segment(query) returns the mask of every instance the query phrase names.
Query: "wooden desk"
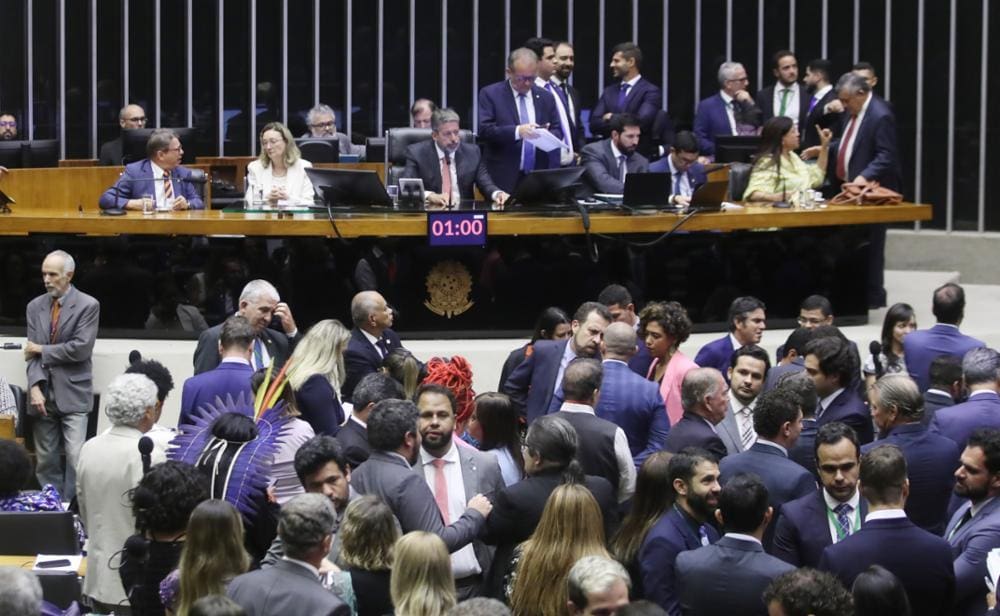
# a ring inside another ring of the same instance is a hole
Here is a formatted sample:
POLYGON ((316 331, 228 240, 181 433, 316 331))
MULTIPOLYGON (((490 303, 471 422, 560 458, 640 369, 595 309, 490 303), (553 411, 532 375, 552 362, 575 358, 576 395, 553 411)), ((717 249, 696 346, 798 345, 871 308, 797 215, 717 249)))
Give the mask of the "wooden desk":
MULTIPOLYGON (((32 570, 36 556, 32 555, 0 555, 0 566, 10 566, 17 567, 28 570, 32 570)), ((86 575, 87 563, 86 557, 83 557, 79 568, 77 571, 78 575, 82 577, 86 575)))
MULTIPOLYGON (((247 165, 259 157, 241 156, 233 156, 229 157, 197 157, 196 164, 209 166, 212 177, 233 183, 239 190, 243 187, 247 165)), ((385 178, 385 167, 383 163, 360 162, 356 163, 314 163, 313 167, 328 169, 338 168, 343 169, 350 169, 373 170, 377 172, 380 179, 384 184, 385 178)))

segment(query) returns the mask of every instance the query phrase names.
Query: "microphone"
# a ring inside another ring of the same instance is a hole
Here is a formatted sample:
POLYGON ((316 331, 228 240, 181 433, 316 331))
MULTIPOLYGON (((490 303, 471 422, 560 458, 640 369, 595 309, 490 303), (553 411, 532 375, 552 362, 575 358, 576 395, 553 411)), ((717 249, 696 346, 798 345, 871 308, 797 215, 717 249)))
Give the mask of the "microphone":
POLYGON ((869 350, 872 355, 874 364, 876 371, 876 377, 879 378, 884 375, 884 368, 882 365, 879 357, 882 351, 882 347, 879 341, 870 341, 869 350))
POLYGON ((132 350, 129 354, 128 358, 128 362, 130 366, 138 363, 142 361, 141 353, 137 350, 132 350))
POLYGON ((144 477, 149 471, 151 463, 151 454, 153 450, 154 444, 151 438, 147 436, 142 436, 138 442, 138 450, 139 450, 142 462, 143 473, 144 477))
POLYGON ((2 350, 18 350, 22 349, 22 345, 19 343, 6 342, 2 344, 2 350))

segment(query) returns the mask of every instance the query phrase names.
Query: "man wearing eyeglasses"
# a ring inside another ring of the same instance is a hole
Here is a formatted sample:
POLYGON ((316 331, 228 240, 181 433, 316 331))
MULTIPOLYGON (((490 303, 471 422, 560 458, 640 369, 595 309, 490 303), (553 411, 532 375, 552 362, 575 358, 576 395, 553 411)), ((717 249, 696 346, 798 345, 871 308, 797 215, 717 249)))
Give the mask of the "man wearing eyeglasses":
POLYGON ((702 155, 706 157, 715 157, 715 140, 718 135, 756 135, 762 123, 762 113, 748 90, 749 81, 746 70, 740 62, 724 62, 720 67, 718 73, 720 91, 705 99, 699 103, 695 119, 694 130, 700 141, 702 155))
POLYGON ((15 116, 9 113, 2 113, 0 116, 0 140, 14 140, 18 138, 17 123, 15 116))
MULTIPOLYGON (((128 104, 121 109, 119 115, 119 124, 122 130, 140 129, 146 127, 146 118, 144 110, 141 106, 134 104, 128 104)), ((98 164, 102 166, 115 166, 123 164, 123 136, 119 134, 117 138, 102 144, 98 164)))
POLYGON ((310 130, 301 138, 334 139, 338 140, 338 147, 340 155, 356 155, 364 158, 367 147, 360 145, 354 145, 346 134, 337 132, 335 113, 327 104, 317 104, 307 113, 307 124, 310 130))
POLYGON ((143 211, 144 196, 151 196, 157 210, 171 210, 204 209, 203 201, 190 180, 191 170, 180 165, 184 151, 176 134, 168 129, 157 129, 150 137, 146 145, 147 158, 127 165, 116 183, 104 192, 99 201, 100 209, 111 210, 122 209, 143 211))

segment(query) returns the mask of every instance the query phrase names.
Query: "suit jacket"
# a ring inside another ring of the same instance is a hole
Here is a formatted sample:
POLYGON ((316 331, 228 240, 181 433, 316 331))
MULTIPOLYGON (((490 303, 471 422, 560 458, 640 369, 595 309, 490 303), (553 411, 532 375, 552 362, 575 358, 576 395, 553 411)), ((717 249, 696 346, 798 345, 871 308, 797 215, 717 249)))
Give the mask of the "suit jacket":
MULTIPOLYGON (((461 142, 453 157, 458 183, 458 188, 462 199, 474 199, 474 184, 486 199, 490 199, 493 193, 498 190, 482 161, 481 154, 477 146, 461 142)), ((418 178, 422 180, 425 190, 436 193, 442 193, 442 181, 441 166, 434 140, 430 139, 409 145, 406 152, 406 166, 400 178, 418 178)))
POLYGON ((121 136, 117 138, 109 141, 101 145, 98 162, 98 166, 118 166, 123 164, 124 153, 123 152, 123 140, 121 136))
POLYGON ((874 563, 886 568, 898 578, 907 593, 914 616, 950 614, 955 590, 955 576, 953 568, 951 548, 945 540, 919 528, 906 518, 867 520, 858 532, 825 549, 818 567, 832 573, 849 589, 858 575, 874 563))
MULTIPOLYGON (((594 192, 619 195, 625 192, 625 183, 620 178, 618 171, 618 163, 611 149, 611 139, 586 144, 581 151, 581 159, 587 180, 594 192)), ((649 169, 649 161, 641 154, 636 152, 625 158, 625 166, 629 173, 646 173, 649 169)))
POLYGON ((677 585, 680 589, 680 607, 682 613, 709 616, 729 616, 735 614, 751 614, 765 616, 768 612, 762 598, 764 591, 773 579, 796 568, 787 563, 765 553, 762 546, 755 542, 723 535, 715 544, 679 553, 676 562, 677 585))
POLYGON ((951 548, 956 579, 956 598, 955 614, 965 616, 980 615, 987 612, 983 599, 987 591, 984 580, 987 573, 986 558, 991 549, 1000 547, 1000 499, 995 498, 983 506, 977 514, 956 530, 956 526, 970 508, 972 503, 967 501, 957 510, 947 526, 945 536, 951 548))
POLYGON ((360 494, 375 494, 389 505, 400 524, 402 533, 421 530, 440 535, 451 553, 471 542, 481 530, 485 520, 479 512, 469 509, 449 526, 445 526, 431 490, 424 480, 423 475, 416 473, 399 455, 374 450, 368 460, 359 466, 352 474, 351 485, 360 494))
POLYGON ((721 422, 716 426, 716 431, 726 447, 729 456, 744 451, 738 421, 736 418, 731 400, 727 405, 727 411, 725 416, 721 422))
MULTIPOLYGON (((356 327, 351 330, 351 337, 344 355, 345 369, 345 379, 341 389, 342 400, 350 401, 354 389, 363 377, 380 369, 383 359, 376 348, 371 344, 360 329, 356 327)), ((399 337, 392 329, 385 329, 383 334, 388 352, 392 352, 396 348, 403 347, 399 337)))
POLYGON ((965 447, 969 437, 976 428, 985 427, 1000 428, 1000 397, 994 392, 973 395, 966 402, 936 411, 934 420, 931 425, 931 431, 949 438, 961 448, 965 447))
MULTIPOLYGON (((486 168, 490 176, 499 188, 513 194, 519 179, 522 144, 522 140, 516 137, 516 127, 521 124, 518 105, 509 83, 505 80, 487 86, 480 90, 478 98, 479 116, 478 137, 482 146, 486 168)), ((559 127, 559 116, 550 93, 533 85, 531 91, 535 113, 535 124, 549 124, 549 130, 558 137, 562 137, 559 127)), ((557 168, 560 162, 558 149, 548 153, 536 149, 534 169, 557 168)))
POLYGON ((367 460, 370 455, 371 451, 367 435, 367 428, 357 421, 352 418, 348 418, 337 434, 336 438, 341 444, 344 450, 346 459, 351 468, 356 468, 362 463, 367 460))
POLYGON ((589 126, 592 134, 610 138, 610 131, 607 123, 603 118, 604 113, 630 113, 639 119, 643 133, 647 135, 652 127, 657 112, 662 108, 662 94, 661 89, 644 78, 640 78, 629 90, 626 97, 624 109, 618 109, 618 103, 621 81, 616 82, 606 87, 590 115, 589 126))
MULTIPOLYGON (((701 163, 695 162, 685 172, 688 177, 688 182, 691 187, 692 192, 708 181, 704 166, 701 163)), ((649 172, 658 173, 671 173, 670 165, 668 161, 669 153, 649 164, 649 172)), ((672 194, 674 193, 673 186, 674 179, 671 178, 668 190, 672 194)))
MULTIPOLYGON (((312 204, 316 195, 312 184, 306 173, 306 168, 312 168, 312 162, 301 158, 294 164, 286 168, 285 184, 290 200, 305 204, 312 204)), ((264 166, 259 160, 254 160, 247 166, 246 179, 248 184, 247 201, 251 203, 253 196, 249 191, 255 186, 261 189, 265 198, 274 185, 273 165, 264 166)))
MULTIPOLYGON (((732 135, 732 128, 729 122, 725 104, 720 93, 716 93, 700 102, 697 109, 693 130, 699 140, 702 155, 715 156, 715 139, 717 135, 732 135)), ((761 110, 754 105, 739 104, 743 106, 741 113, 745 123, 760 125, 761 110)))
POLYGON ((636 466, 640 466, 648 456, 662 449, 670 427, 664 403, 656 383, 647 380, 635 373, 622 361, 605 360, 599 400, 595 410, 597 416, 612 422, 621 427, 628 439, 630 449, 636 466))
POLYGON ((904 339, 904 361, 910 375, 917 383, 921 391, 926 391, 929 387, 929 369, 934 359, 940 356, 952 356, 961 360, 969 350, 985 346, 984 342, 961 333, 958 328, 947 324, 939 323, 926 330, 918 330, 910 333, 904 339))
POLYGON ((665 441, 664 450, 676 453, 687 447, 699 447, 704 449, 715 456, 718 461, 727 456, 726 447, 716 431, 711 428, 702 417, 693 413, 685 412, 680 421, 673 425, 665 441))
MULTIPOLYGON (((755 98, 758 107, 762 113, 762 121, 764 122, 776 116, 777 111, 774 107, 774 95, 777 84, 773 84, 758 91, 755 98)), ((806 120, 811 96, 806 92, 806 88, 800 84, 796 83, 795 86, 798 91, 799 110, 795 120, 799 128, 801 133, 807 130, 806 120)))
MULTIPOLYGON (((139 161, 126 165, 122 175, 113 186, 106 190, 99 199, 99 205, 101 209, 121 209, 125 207, 128 199, 140 198, 144 194, 156 195, 156 183, 153 178, 151 163, 147 158, 139 161)), ((184 180, 191 176, 191 170, 179 165, 170 174, 174 196, 183 196, 188 202, 191 209, 204 209, 204 204, 193 184, 184 180)))
POLYGON ((815 440, 818 429, 817 420, 813 418, 804 418, 802 422, 802 429, 798 439, 793 447, 789 451, 789 458, 813 474, 814 478, 818 481, 819 479, 814 450, 815 440))
POLYGON ((905 508, 908 518, 919 527, 940 536, 943 532, 947 518, 948 503, 955 483, 954 472, 960 465, 959 459, 961 451, 954 441, 929 431, 925 426, 918 422, 895 427, 888 436, 862 447, 862 454, 878 445, 889 444, 898 446, 902 451, 906 460, 910 489, 905 508))
MULTIPOLYGON (((195 374, 200 374, 216 368, 220 364, 221 358, 218 351, 218 344, 223 324, 221 323, 200 333, 193 359, 195 374)), ((290 355, 295 343, 282 332, 271 329, 265 329, 258 335, 269 355, 274 361, 275 374, 280 370, 290 355)))
MULTIPOLYGON (((884 187, 899 191, 902 187, 902 173, 897 142, 896 122, 891 108, 882 98, 872 94, 868 108, 860 125, 855 127, 854 146, 847 168, 847 178, 835 178, 837 155, 841 141, 840 137, 831 142, 829 152, 833 167, 830 177, 835 182, 852 180, 860 174, 868 180, 878 180, 884 187)), ((843 115, 840 132, 843 136, 852 117, 846 111, 843 115)))
POLYGON ((295 392, 296 403, 301 414, 301 418, 309 423, 317 434, 337 435, 346 416, 337 395, 326 376, 319 374, 313 374, 295 392))
POLYGON ((284 614, 290 616, 350 616, 351 610, 336 594, 325 589, 311 572, 297 563, 281 560, 270 567, 249 572, 234 578, 227 588, 227 595, 244 609, 248 616, 268 616, 274 614, 284 614))
MULTIPOLYGON (((645 598, 657 604, 673 616, 680 615, 679 590, 676 586, 676 575, 675 566, 679 553, 703 547, 697 531, 693 528, 689 517, 676 506, 669 508, 651 528, 643 540, 639 550, 638 559, 640 575, 645 593, 645 598)), ((710 544, 719 539, 718 531, 708 523, 703 526, 710 544)))
MULTIPOLYGON (((832 87, 817 102, 812 111, 807 113, 804 125, 800 125, 801 145, 803 149, 820 144, 819 136, 815 129, 815 125, 832 130, 836 136, 842 124, 842 113, 824 113, 825 106, 837 98, 836 88, 832 87)), ((807 109, 813 95, 807 93, 806 109, 807 109)))
POLYGON ((216 398, 221 398, 224 402, 228 394, 235 400, 242 392, 249 398, 252 394, 250 380, 253 374, 253 370, 248 364, 233 362, 223 362, 213 369, 203 373, 194 375, 185 381, 183 387, 180 413, 178 424, 190 424, 193 420, 193 414, 195 410, 207 404, 215 404, 216 398))
POLYGON ((529 424, 538 417, 558 410, 562 402, 561 397, 555 394, 556 382, 562 358, 570 339, 558 341, 540 340, 533 345, 533 352, 511 373, 503 387, 503 393, 507 394, 518 409, 521 416, 526 417, 529 424))
POLYGON ((572 106, 567 108, 567 114, 573 126, 573 130, 571 135, 573 148, 577 153, 585 142, 585 137, 583 128, 580 117, 581 106, 579 92, 573 85, 566 82, 568 98, 572 106))
POLYGON ((927 426, 931 424, 937 411, 943 408, 951 407, 957 402, 949 395, 944 394, 928 390, 923 393, 924 403, 924 415, 921 423, 927 426))
POLYGON ((736 350, 728 333, 725 336, 710 342, 702 346, 695 357, 694 362, 701 367, 712 367, 718 369, 722 374, 728 383, 728 371, 732 354, 736 350))
POLYGON ((874 438, 874 430, 870 413, 868 408, 857 392, 856 388, 849 385, 829 405, 816 420, 819 427, 835 421, 840 421, 850 426, 856 431, 861 444, 870 443, 874 438))
POLYGON ((780 378, 786 374, 801 372, 805 370, 804 363, 804 357, 795 357, 791 364, 779 365, 775 365, 768 371, 764 386, 762 391, 769 391, 775 388, 780 378))
POLYGON ((30 300, 26 308, 26 340, 42 345, 42 353, 25 362, 28 388, 40 383, 47 400, 53 400, 60 413, 90 413, 93 403, 92 366, 92 353, 98 330, 100 306, 96 299, 79 291, 76 287, 71 285, 62 299, 55 340, 50 340, 52 299, 47 293, 30 300))
MULTIPOLYGON (((812 493, 788 502, 783 505, 780 515, 775 515, 773 525, 775 529, 771 552, 775 556, 786 562, 797 567, 817 567, 825 548, 833 543, 829 525, 827 507, 823 494, 823 488, 819 488, 812 493)), ((863 521, 868 512, 868 505, 864 498, 859 498, 860 519, 863 521)))

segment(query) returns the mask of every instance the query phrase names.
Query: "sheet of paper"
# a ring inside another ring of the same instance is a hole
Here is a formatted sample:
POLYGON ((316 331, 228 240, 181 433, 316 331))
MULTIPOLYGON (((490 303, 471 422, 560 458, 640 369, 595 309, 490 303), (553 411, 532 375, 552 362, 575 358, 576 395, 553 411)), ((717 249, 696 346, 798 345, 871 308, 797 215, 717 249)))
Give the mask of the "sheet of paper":
POLYGON ((558 149, 570 147, 545 128, 535 128, 535 137, 526 139, 537 148, 547 152, 558 149))
POLYGON ((57 555, 37 554, 33 570, 44 571, 69 572, 76 572, 79 570, 83 556, 79 554, 75 555, 57 555), (52 561, 54 560, 67 560, 71 563, 66 566, 41 568, 37 565, 41 562, 52 561))
POLYGON ((1000 548, 993 548, 988 554, 987 558, 988 578, 992 582, 995 589, 1000 581, 1000 548))

